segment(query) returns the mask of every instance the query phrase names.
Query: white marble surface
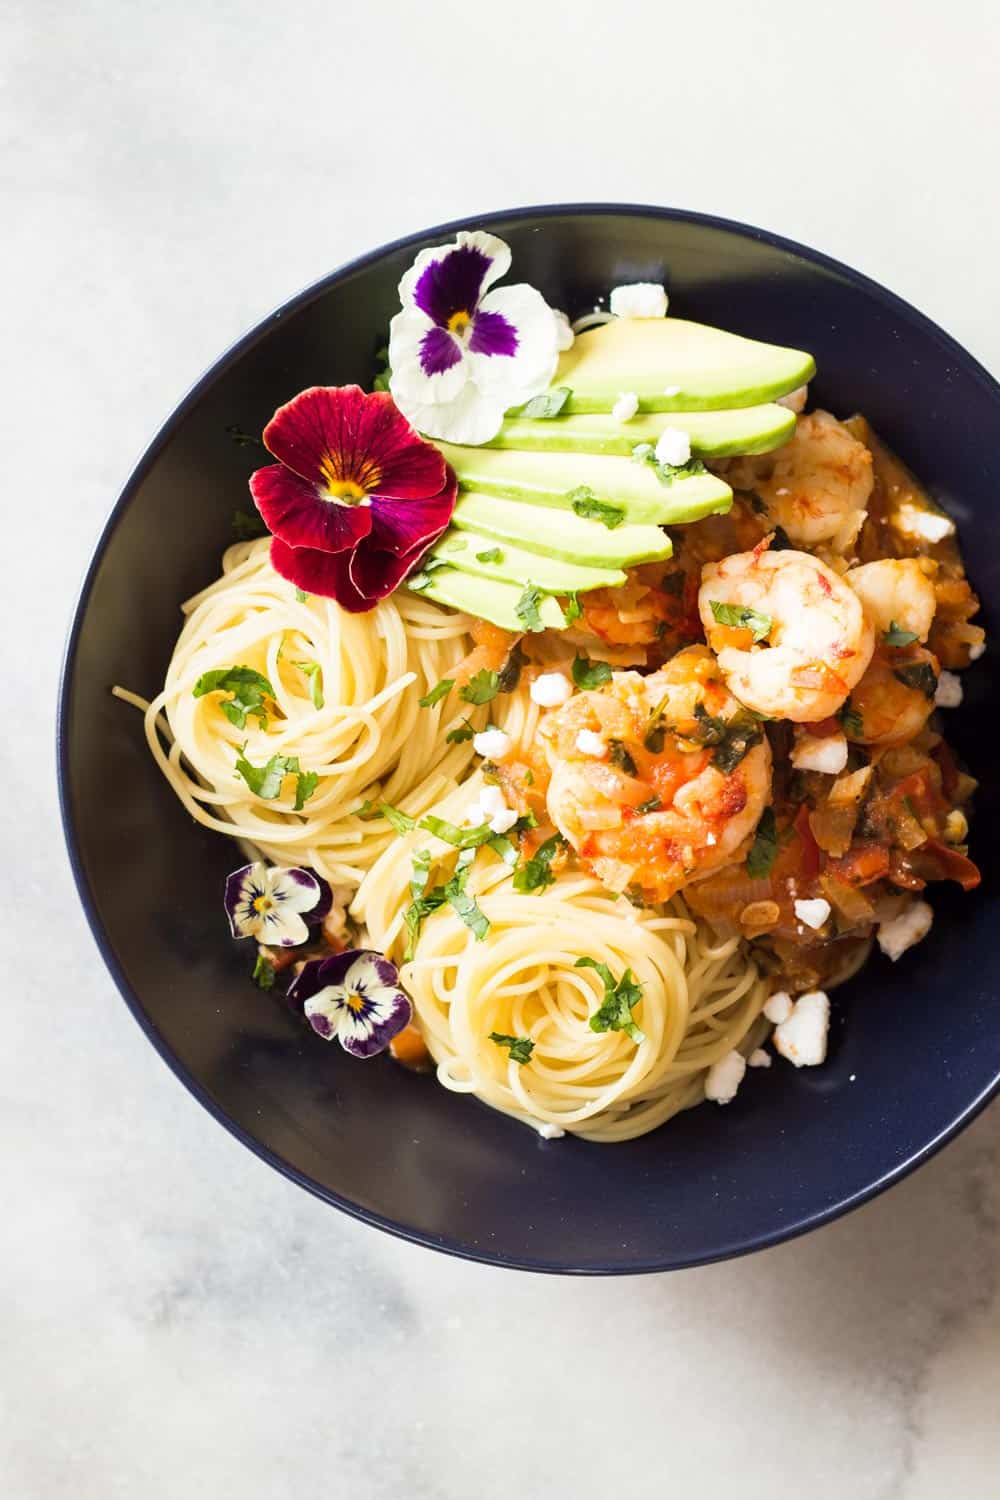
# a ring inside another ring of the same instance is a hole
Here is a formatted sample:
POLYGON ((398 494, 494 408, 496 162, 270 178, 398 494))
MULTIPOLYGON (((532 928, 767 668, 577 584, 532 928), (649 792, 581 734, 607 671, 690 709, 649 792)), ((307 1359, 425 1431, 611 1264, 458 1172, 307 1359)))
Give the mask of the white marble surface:
POLYGON ((824 247, 903 292, 999 369, 996 69, 1000 22, 987 4, 788 6, 560 3, 255 3, 230 0, 5 0, 0 5, 4 473, 2 506, 11 545, 5 577, 0 835, 4 858, 6 1034, 0 1058, 3 1224, 0 1234, 0 1492, 11 1499, 282 1500, 325 1494, 370 1500, 697 1494, 905 1500, 1000 1494, 997 1375, 1000 1352, 1000 1110, 994 1109, 922 1173, 858 1214, 807 1239, 736 1264, 629 1282, 575 1282, 494 1272, 396 1243, 335 1214, 257 1162, 189 1099, 142 1038, 104 973, 74 902, 60 840, 52 781, 52 703, 66 616, 92 541, 134 457, 183 389, 228 342, 274 303, 348 256, 425 223, 513 203, 581 198, 668 202, 752 220, 824 247))

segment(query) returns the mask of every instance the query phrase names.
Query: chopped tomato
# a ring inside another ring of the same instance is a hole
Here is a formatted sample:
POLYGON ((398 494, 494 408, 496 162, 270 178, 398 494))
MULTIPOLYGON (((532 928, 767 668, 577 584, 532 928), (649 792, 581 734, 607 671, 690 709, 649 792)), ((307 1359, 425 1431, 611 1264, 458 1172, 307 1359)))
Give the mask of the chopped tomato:
POLYGON ((928 839, 926 843, 911 852, 907 857, 910 866, 916 874, 926 880, 954 880, 966 891, 974 889, 981 883, 981 874, 976 864, 958 850, 936 839, 928 839))
POLYGON ((841 857, 827 861, 826 871, 836 879, 855 887, 865 886, 886 876, 891 868, 888 849, 880 844, 858 844, 841 857))
POLYGON ((809 808, 804 802, 799 808, 794 821, 793 826, 802 846, 801 865, 803 876, 807 879, 813 879, 819 873, 821 866, 821 853, 809 823, 809 808))

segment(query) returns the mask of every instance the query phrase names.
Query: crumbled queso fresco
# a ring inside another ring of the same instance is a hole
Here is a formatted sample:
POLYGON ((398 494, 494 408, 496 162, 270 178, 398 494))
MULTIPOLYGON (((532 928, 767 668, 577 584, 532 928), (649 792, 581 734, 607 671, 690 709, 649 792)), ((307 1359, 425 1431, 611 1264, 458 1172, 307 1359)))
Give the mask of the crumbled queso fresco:
POLYGON ((630 420, 636 415, 639 405, 639 399, 635 392, 626 391, 620 393, 612 409, 611 415, 616 421, 624 423, 630 420))
POLYGON ((614 316, 624 318, 648 318, 657 319, 666 316, 668 304, 668 297, 664 286, 659 284, 643 282, 624 284, 612 290, 610 296, 610 311, 614 316))
POLYGON ((677 428, 668 427, 663 430, 656 445, 655 456, 659 463, 673 467, 680 466, 688 463, 691 457, 691 446, 689 433, 677 428))
POLYGON ((561 672, 543 673, 531 683, 529 692, 532 701, 544 708, 558 707, 567 702, 573 691, 572 685, 567 677, 561 672))
POLYGON ((505 732, 496 728, 489 728, 474 735, 473 740, 473 746, 475 753, 487 759, 499 761, 505 758, 511 750, 512 742, 509 735, 505 732))
POLYGON ((710 1067, 705 1078, 705 1098, 720 1104, 726 1104, 735 1098, 746 1072, 747 1064, 746 1059, 737 1050, 732 1050, 710 1067))

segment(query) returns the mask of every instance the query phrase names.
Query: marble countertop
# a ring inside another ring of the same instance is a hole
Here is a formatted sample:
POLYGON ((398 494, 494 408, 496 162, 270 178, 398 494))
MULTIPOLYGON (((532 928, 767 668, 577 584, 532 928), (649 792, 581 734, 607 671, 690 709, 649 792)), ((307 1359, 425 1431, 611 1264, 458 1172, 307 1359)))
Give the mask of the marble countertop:
POLYGON ((105 975, 75 902, 61 843, 52 774, 52 702, 69 607, 97 532, 133 460, 180 394, 221 349, 270 307, 348 256, 427 223, 510 204, 587 198, 667 202, 753 221, 818 245, 892 286, 937 318, 991 367, 1000 370, 999 217, 995 192, 997 13, 979 4, 912 2, 905 11, 857 3, 769 11, 728 2, 688 9, 625 3, 362 5, 110 0, 10 0, 0 10, 3 321, 4 507, 8 541, 0 841, 5 856, 7 1037, 0 1056, 4 1222, 0 1237, 0 1487, 11 1500, 288 1500, 323 1494, 368 1500, 695 1494, 756 1500, 807 1493, 811 1500, 920 1500, 1000 1494, 997 1372, 1000 1348, 1000 1109, 994 1108, 920 1174, 843 1222, 748 1260, 680 1274, 604 1283, 515 1275, 450 1260, 379 1235, 317 1203, 252 1157, 194 1104, 148 1046, 105 975))

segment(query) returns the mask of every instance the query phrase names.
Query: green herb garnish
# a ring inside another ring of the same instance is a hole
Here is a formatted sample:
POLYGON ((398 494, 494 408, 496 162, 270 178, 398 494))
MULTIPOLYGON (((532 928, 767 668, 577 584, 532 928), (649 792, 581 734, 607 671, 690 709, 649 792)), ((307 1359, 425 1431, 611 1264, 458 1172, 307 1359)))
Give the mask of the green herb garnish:
POLYGON ((709 603, 715 621, 722 625, 751 629, 753 642, 758 642, 767 638, 773 627, 773 618, 746 606, 731 605, 710 599, 709 603))
POLYGON ((516 1037, 491 1031, 488 1038, 496 1045, 509 1048, 510 1060, 520 1065, 529 1063, 535 1043, 527 1037, 516 1037))
POLYGON ((412 855, 412 871, 410 883, 411 903, 404 913, 404 921, 409 935, 404 957, 408 961, 413 957, 416 941, 424 918, 441 907, 446 901, 443 885, 427 890, 432 859, 429 850, 418 850, 412 855))
POLYGON ((772 807, 766 807, 763 812, 758 823, 753 843, 745 861, 746 872, 752 880, 763 880, 769 876, 778 854, 779 844, 775 815, 772 807))
POLYGON ((309 596, 307 593, 300 588, 296 587, 294 591, 296 600, 301 603, 308 602, 309 596))
POLYGON ((836 716, 839 720, 846 734, 856 737, 861 736, 864 732, 863 718, 860 712, 853 708, 849 698, 844 703, 836 716))
POLYGON ((609 759, 610 763, 627 774, 634 777, 638 774, 636 764, 623 741, 612 738, 609 742, 609 759))
POLYGON ((582 518, 597 520, 609 530, 615 529, 624 523, 627 514, 623 508, 599 500, 587 486, 581 486, 570 493, 571 507, 574 513, 582 518))
POLYGON ((493 700, 499 690, 499 676, 498 672, 481 669, 471 679, 466 685, 459 690, 459 696, 462 701, 479 706, 493 700))
POLYGON ((318 710, 324 707, 324 697, 322 689, 322 668, 319 662, 298 661, 294 664, 309 678, 311 699, 314 707, 318 710))
POLYGON ((884 632, 883 637, 885 644, 891 647, 904 647, 918 640, 918 634, 900 627, 893 619, 888 630, 884 632))
POLYGON ((252 975, 253 980, 263 991, 270 991, 274 985, 276 972, 274 966, 262 953, 258 953, 252 975))
POLYGON ((626 968, 619 980, 615 980, 608 966, 589 957, 581 957, 576 961, 575 968, 585 967, 595 969, 604 984, 604 998, 598 1010, 590 1019, 590 1027, 594 1032, 623 1031, 637 1044, 645 1039, 644 1034, 634 1021, 631 1013, 642 997, 642 991, 630 968, 626 968))
POLYGON ((225 427, 225 431, 237 446, 264 446, 261 437, 243 431, 238 424, 230 424, 225 427))
POLYGON ((637 814, 644 814, 659 810, 662 806, 661 799, 655 795, 639 805, 634 809, 637 814))
POLYGON ((577 653, 572 664, 571 673, 574 684, 582 690, 596 689, 609 682, 612 676, 612 669, 609 663, 602 661, 594 661, 577 653))
POLYGON ((931 699, 935 697, 939 678, 930 662, 917 662, 894 669, 893 675, 903 684, 931 699))
POLYGON ((581 618, 583 612, 577 591, 569 594, 564 610, 564 616, 567 624, 570 624, 581 618))
POLYGON ((759 720, 747 711, 742 709, 726 723, 726 737, 716 746, 713 758, 713 765, 723 774, 729 775, 754 746, 761 742, 763 735, 759 720))
POLYGON ((487 823, 473 828, 461 827, 430 814, 420 820, 419 827, 429 832, 443 841, 458 849, 475 849, 487 843, 495 836, 487 823))
POLYGON ((264 800, 274 800, 279 796, 286 776, 293 775, 297 778, 294 811, 301 811, 305 802, 313 793, 318 783, 318 772, 302 772, 298 757, 275 754, 262 766, 256 768, 240 752, 236 759, 236 770, 254 794, 264 800))
POLYGON ((536 586, 529 582, 525 587, 515 606, 515 613, 527 631, 535 633, 540 632, 545 628, 539 612, 539 606, 543 596, 542 591, 536 586))
POLYGON ((381 817, 389 822, 398 834, 404 834, 416 827, 416 820, 406 813, 383 800, 377 799, 367 799, 360 807, 354 810, 353 815, 364 821, 372 821, 381 817))
POLYGON ((503 559, 503 551, 498 547, 494 547, 482 552, 475 553, 476 560, 482 563, 502 563, 503 559))
POLYGON ((473 896, 466 888, 469 869, 468 865, 461 865, 444 887, 445 898, 462 921, 473 933, 477 941, 482 941, 490 930, 490 923, 473 896))
POLYGON ((541 844, 533 856, 518 867, 513 876, 513 888, 520 893, 530 893, 542 890, 554 883, 555 877, 550 868, 551 862, 555 855, 564 844, 562 836, 558 832, 541 844))
POLYGON ((247 665, 209 671, 201 675, 193 688, 193 696, 199 698, 208 693, 217 691, 231 693, 232 697, 221 702, 219 706, 229 721, 241 729, 245 729, 248 715, 255 716, 263 728, 268 722, 268 713, 264 702, 265 698, 274 699, 274 689, 267 678, 247 665))
POLYGON ((441 680, 425 695, 418 700, 419 707, 426 708, 433 706, 448 694, 454 686, 454 680, 446 678, 441 680))
POLYGON ((473 739, 476 731, 468 719, 463 717, 459 725, 449 730, 445 737, 446 743, 453 744, 466 742, 473 739))
POLYGON ((528 401, 521 409, 520 416, 535 420, 547 420, 557 417, 562 411, 572 394, 571 387, 558 387, 544 392, 528 401))

